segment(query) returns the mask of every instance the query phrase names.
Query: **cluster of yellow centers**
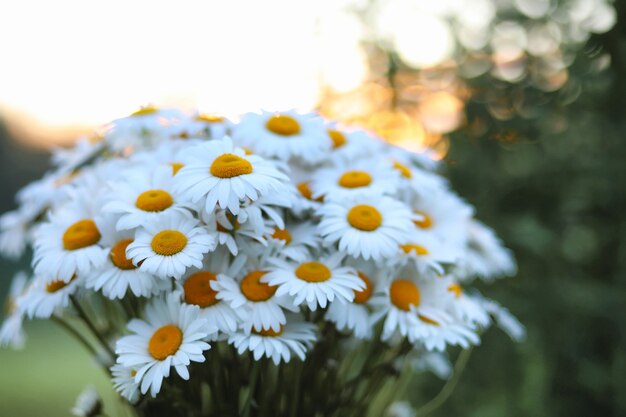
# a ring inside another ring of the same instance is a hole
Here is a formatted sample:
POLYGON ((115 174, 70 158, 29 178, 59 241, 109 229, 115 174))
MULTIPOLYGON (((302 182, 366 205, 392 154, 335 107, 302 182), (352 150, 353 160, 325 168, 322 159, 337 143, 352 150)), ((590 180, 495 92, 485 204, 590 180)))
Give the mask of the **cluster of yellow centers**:
POLYGON ((136 269, 136 267, 131 260, 126 257, 126 250, 128 246, 133 242, 133 239, 123 239, 118 242, 111 248, 110 255, 111 262, 119 269, 124 270, 131 270, 136 269))
POLYGON ((281 325, 279 331, 275 331, 271 328, 267 329, 263 329, 259 331, 253 329, 252 332, 260 336, 269 337, 275 337, 279 336, 283 333, 284 329, 284 325, 281 325))
POLYGON ((179 231, 175 230, 163 230, 158 233, 152 238, 151 247, 156 254, 164 256, 172 256, 182 251, 187 246, 187 237, 179 231))
POLYGON ((397 279, 392 282, 389 295, 392 303, 394 305, 398 308, 404 311, 410 311, 411 306, 416 307, 420 305, 420 292, 417 286, 409 280, 403 279, 397 279))
POLYGON ((299 122, 294 118, 288 115, 276 114, 269 118, 266 123, 266 128, 273 133, 278 135, 285 136, 290 136, 299 134, 301 130, 299 122))
POLYGON ((148 350, 152 357, 157 360, 164 360, 169 356, 174 355, 178 350, 183 340, 183 333, 177 326, 170 324, 161 327, 154 332, 149 341, 148 346, 148 350))
POLYGON ((428 255, 429 253, 428 249, 420 245, 414 244, 407 244, 399 246, 401 247, 401 248, 407 255, 413 252, 418 255, 422 256, 423 255, 428 255))
POLYGON ((373 231, 381 226, 383 219, 382 215, 375 207, 368 205, 356 205, 350 209, 347 215, 348 223, 353 227, 362 231, 373 231))
POLYGON ((338 148, 346 144, 347 139, 343 133, 337 130, 328 130, 328 134, 330 137, 333 143, 333 148, 338 148))
POLYGON ((216 274, 206 271, 202 271, 193 274, 186 280, 183 286, 185 302, 189 304, 197 305, 202 308, 209 307, 218 303, 217 292, 211 288, 211 282, 216 280, 216 274))
POLYGON ((54 293, 64 288, 68 285, 75 279, 76 279, 76 275, 73 275, 69 282, 66 282, 62 280, 55 280, 50 282, 46 284, 46 291, 49 293, 54 293))
POLYGON ((101 235, 94 221, 90 219, 83 219, 69 226, 64 233, 62 238, 64 249, 69 250, 78 250, 95 244, 100 241, 101 235))
POLYGON ((300 265, 296 268, 295 273, 296 277, 307 282, 313 283, 317 283, 326 281, 331 278, 332 274, 329 268, 322 263, 313 261, 311 262, 307 262, 300 265))
POLYGON ((135 204, 138 209, 149 212, 161 212, 172 206, 174 202, 173 197, 166 191, 159 189, 153 189, 141 193, 137 198, 135 204))
POLYGON ((416 210, 415 213, 423 217, 421 220, 414 220, 414 224, 419 227, 423 229, 428 229, 432 227, 433 223, 433 221, 431 217, 426 213, 425 212, 416 210))
POLYGON ((210 173, 214 176, 220 178, 231 178, 252 173, 253 167, 251 163, 247 160, 234 154, 229 153, 225 153, 216 158, 212 163, 210 169, 210 173))
POLYGON ((394 161, 393 166, 395 169, 399 171, 402 176, 408 179, 412 178, 412 173, 409 167, 397 161, 394 161))
POLYGON ((278 287, 261 282, 261 278, 268 272, 265 271, 253 271, 246 275, 241 282, 240 287, 242 293, 249 301, 258 302, 266 301, 272 297, 273 297, 278 287))
POLYGON ((372 178, 369 173, 362 171, 353 170, 355 171, 348 171, 341 175, 338 181, 339 185, 344 188, 358 188, 368 186, 372 182, 372 178))
POLYGON ((288 230, 275 228, 272 237, 275 239, 281 240, 285 242, 285 244, 287 244, 291 243, 292 239, 292 237, 288 230))
POLYGON ((373 291, 373 286, 369 278, 363 273, 359 271, 358 276, 363 280, 365 284, 365 288, 361 291, 353 290, 355 295, 354 299, 354 303, 358 304, 362 304, 366 302, 371 298, 373 291))

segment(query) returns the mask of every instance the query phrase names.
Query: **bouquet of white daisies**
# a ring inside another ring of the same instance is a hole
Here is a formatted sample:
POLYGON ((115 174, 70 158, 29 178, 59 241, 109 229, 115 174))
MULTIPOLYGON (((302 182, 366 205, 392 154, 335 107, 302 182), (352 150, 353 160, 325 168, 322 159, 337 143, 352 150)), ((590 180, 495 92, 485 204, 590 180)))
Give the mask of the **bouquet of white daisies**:
MULTIPOLYGON (((52 319, 87 347, 111 378, 113 385, 136 416, 286 415, 299 416, 362 415, 379 404, 377 414, 400 395, 409 375, 428 368, 446 379, 452 371, 445 349, 457 345, 466 352, 480 341, 479 335, 494 321, 517 339, 524 331, 507 310, 470 288, 473 279, 488 280, 515 273, 515 262, 491 229, 474 219, 473 208, 452 192, 428 153, 416 154, 389 145, 365 131, 327 121, 317 115, 292 112, 245 114, 237 123, 220 117, 147 107, 108 125, 92 137, 80 140, 73 149, 54 151, 53 170, 18 193, 18 209, 0 216, 0 250, 7 256, 20 257, 28 245, 33 248, 32 273, 21 273, 13 280, 6 317, 0 331, 0 344, 18 346, 23 343, 23 319, 52 319)), ((73 411, 80 415, 97 416, 104 412, 97 395, 84 394, 73 411)))

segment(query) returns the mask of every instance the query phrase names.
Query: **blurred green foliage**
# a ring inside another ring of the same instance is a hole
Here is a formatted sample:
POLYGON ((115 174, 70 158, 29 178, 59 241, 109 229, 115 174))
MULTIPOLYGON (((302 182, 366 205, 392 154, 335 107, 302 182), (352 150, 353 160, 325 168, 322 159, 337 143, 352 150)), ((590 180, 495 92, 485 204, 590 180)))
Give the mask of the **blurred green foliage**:
MULTIPOLYGON (((485 336, 481 347, 475 351, 461 382, 451 400, 434 415, 441 416, 621 416, 626 415, 626 258, 626 54, 626 4, 618 3, 618 25, 610 32, 594 39, 582 54, 582 64, 571 69, 582 82, 582 94, 572 105, 559 105, 559 98, 537 108, 533 119, 518 117, 505 121, 489 118, 482 103, 475 99, 468 105, 468 127, 453 136, 447 167, 454 189, 476 206, 478 217, 494 228, 516 255, 519 265, 519 276, 490 287, 484 292, 509 307, 528 328, 527 342, 516 345, 497 332, 491 331, 485 336), (592 73, 584 64, 585 56, 600 51, 610 54, 612 66, 600 74, 592 73), (479 123, 488 127, 475 136, 472 127, 479 123)), ((432 379, 425 392, 419 394, 420 402, 436 393, 441 384, 432 379)))

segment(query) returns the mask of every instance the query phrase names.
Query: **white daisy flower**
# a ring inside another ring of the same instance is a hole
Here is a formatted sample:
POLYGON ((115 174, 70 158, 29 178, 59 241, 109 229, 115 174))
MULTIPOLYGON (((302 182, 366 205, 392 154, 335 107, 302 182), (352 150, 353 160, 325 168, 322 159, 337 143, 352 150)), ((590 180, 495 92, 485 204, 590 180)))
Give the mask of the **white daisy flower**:
POLYGON ((75 404, 71 410, 71 412, 74 416, 81 417, 96 417, 102 414, 101 413, 103 408, 102 400, 94 386, 87 386, 79 395, 76 400, 75 404))
POLYGON ((228 343, 233 345, 237 350, 239 354, 243 354, 246 350, 252 352, 254 359, 258 361, 263 357, 271 359, 276 366, 282 362, 288 363, 294 353, 300 360, 304 361, 306 353, 316 339, 315 330, 315 325, 303 321, 298 316, 290 315, 285 325, 281 327, 279 331, 270 330, 256 331, 253 330, 249 333, 240 332, 230 335, 228 343))
POLYGON ((321 237, 318 235, 316 225, 311 221, 299 223, 289 224, 283 228, 275 227, 270 237, 268 237, 268 250, 276 256, 288 258, 297 261, 302 261, 309 256, 309 251, 320 247, 321 241, 321 237))
POLYGON ((297 216, 305 216, 319 207, 323 201, 323 197, 313 198, 313 193, 311 189, 311 176, 312 172, 307 168, 295 163, 289 165, 290 168, 289 176, 294 187, 296 188, 297 192, 293 199, 291 209, 297 216))
POLYGON ((415 224, 422 232, 434 235, 440 240, 446 242, 447 245, 455 245, 461 247, 467 246, 467 233, 463 233, 473 213, 473 209, 450 191, 445 189, 439 189, 424 196, 415 198, 411 206, 414 212, 422 218, 414 221, 415 224))
POLYGON ((518 342, 524 340, 526 334, 526 330, 523 324, 514 316, 510 312, 510 311, 495 301, 483 298, 481 302, 482 307, 492 316, 496 324, 513 340, 518 342))
POLYGON ((222 250, 214 253, 208 258, 202 269, 189 271, 178 284, 183 303, 198 306, 200 310, 200 317, 206 320, 211 326, 215 327, 222 333, 234 333, 246 316, 243 310, 234 308, 220 296, 221 288, 215 285, 218 279, 237 275, 247 260, 246 255, 240 255, 231 263, 227 254, 222 250))
POLYGON ((385 143, 378 138, 361 129, 357 128, 345 127, 334 124, 330 124, 327 129, 327 133, 330 137, 332 141, 332 149, 329 158, 337 163, 342 163, 353 162, 357 160, 370 158, 378 154, 383 151, 385 147, 385 143))
POLYGON ((242 270, 236 280, 226 275, 219 275, 215 281, 210 284, 218 293, 217 298, 226 301, 235 310, 245 311, 242 327, 245 332, 267 330, 272 329, 277 333, 286 322, 286 318, 283 309, 294 311, 299 310, 292 303, 290 298, 276 296, 277 287, 261 281, 268 271, 248 267, 242 270))
POLYGON ((449 277, 446 277, 449 303, 451 310, 456 317, 473 328, 478 327, 485 328, 490 324, 491 320, 487 312, 481 304, 482 299, 477 299, 473 296, 465 293, 461 285, 453 280, 449 277))
POLYGON ((0 328, 0 347, 10 346, 15 349, 19 349, 24 346, 25 338, 22 326, 24 315, 23 308, 20 308, 20 300, 25 292, 28 281, 27 275, 21 271, 13 277, 5 303, 5 317, 0 328))
POLYGON ((189 267, 194 266, 201 269, 204 254, 214 250, 217 244, 215 235, 211 235, 205 228, 200 226, 195 218, 172 212, 172 215, 164 218, 157 222, 147 223, 141 228, 136 231, 135 240, 129 244, 126 250, 127 259, 132 259, 133 264, 138 266, 140 271, 144 271, 155 275, 161 278, 173 277, 177 279, 181 277, 189 267))
POLYGON ((428 321, 451 322, 451 316, 441 308, 441 299, 446 290, 436 279, 423 279, 417 280, 406 278, 393 278, 384 289, 386 297, 378 298, 371 300, 377 310, 377 315, 384 316, 383 332, 381 336, 383 340, 390 340, 396 333, 413 343, 422 340, 431 333, 428 321))
POLYGON ((129 289, 136 297, 149 297, 167 289, 171 287, 170 281, 155 278, 152 274, 139 269, 126 255, 126 249, 134 240, 134 232, 128 231, 116 231, 114 219, 105 219, 101 224, 102 239, 101 244, 109 250, 109 255, 103 265, 91 271, 85 275, 85 287, 97 291, 101 291, 104 296, 111 299, 122 299, 129 289))
POLYGON ((51 213, 47 222, 40 225, 35 232, 33 263, 36 275, 51 278, 58 278, 68 280, 76 274, 86 274, 92 269, 101 266, 105 261, 108 254, 106 250, 99 245, 101 235, 98 225, 100 219, 94 216, 94 210, 79 197, 59 210, 51 213))
POLYGON ((182 162, 186 165, 176 175, 174 181, 175 187, 186 200, 195 203, 202 203, 206 212, 211 213, 218 206, 223 209, 228 209, 234 214, 239 213, 241 201, 247 198, 253 201, 270 192, 279 193, 283 191, 288 180, 286 176, 273 167, 271 163, 255 155, 246 155, 243 149, 234 147, 229 137, 222 140, 213 141, 189 148, 185 154, 187 158, 182 162))
POLYGON ((56 166, 63 172, 70 172, 83 164, 91 158, 92 158, 104 150, 104 144, 101 137, 96 136, 87 138, 83 137, 78 139, 71 148, 56 148, 52 150, 52 163, 56 166))
POLYGON ((112 190, 109 202, 103 206, 103 212, 115 214, 119 216, 116 226, 118 230, 137 228, 147 222, 156 222, 169 216, 174 212, 178 213, 187 214, 192 207, 188 202, 183 202, 173 190, 173 172, 171 166, 156 166, 148 172, 138 169, 127 173, 128 178, 121 182, 113 182, 109 185, 112 190))
POLYGON ((225 246, 234 257, 240 252, 234 236, 235 230, 235 226, 228 221, 226 213, 222 211, 221 215, 222 222, 218 221, 218 213, 215 212, 208 214, 202 210, 200 217, 208 230, 217 237, 217 244, 221 247, 225 246), (222 223, 226 223, 226 226, 222 223))
POLYGON ((371 299, 375 290, 374 284, 370 278, 362 272, 358 270, 357 274, 365 284, 364 290, 354 290, 354 299, 352 303, 331 303, 325 315, 326 320, 333 322, 339 331, 346 330, 351 331, 357 339, 367 339, 371 338, 374 321, 368 303, 371 299))
POLYGON ((413 341, 418 344, 422 344, 428 351, 444 351, 447 346, 459 346, 466 350, 472 345, 476 345, 480 343, 480 339, 476 332, 465 324, 459 321, 453 319, 448 321, 432 319, 425 315, 418 315, 419 320, 425 325, 423 333, 419 341, 413 341))
POLYGON ((300 305, 306 303, 310 310, 316 310, 318 306, 324 308, 336 299, 340 302, 352 302, 354 298, 354 290, 363 290, 365 286, 364 282, 359 278, 351 267, 341 266, 343 256, 338 254, 323 258, 299 263, 291 263, 279 258, 269 258, 269 263, 273 265, 268 273, 261 280, 273 286, 279 286, 275 296, 287 295, 294 297, 294 305, 300 305))
POLYGON ((469 242, 460 262, 458 275, 465 279, 469 279, 476 276, 488 281, 498 277, 514 275, 517 271, 517 266, 511 251, 503 246, 502 242, 495 234, 493 230, 476 220, 473 219, 468 222, 469 234, 469 242))
POLYGON ((264 112, 262 114, 250 113, 245 114, 239 123, 233 127, 232 132, 233 139, 239 146, 243 146, 264 157, 276 158, 282 161, 286 161, 296 158, 310 164, 315 164, 326 158, 332 146, 332 142, 327 133, 322 119, 312 114, 300 114, 292 111, 278 113, 264 112))
POLYGON ((326 203, 317 211, 322 218, 317 228, 325 243, 331 245, 338 244, 339 250, 355 257, 361 257, 366 260, 371 258, 377 261, 393 256, 396 252, 398 245, 406 243, 415 227, 412 221, 414 217, 407 207, 402 203, 389 197, 371 196, 365 196, 356 198, 326 203))
POLYGON ((50 318, 55 311, 68 307, 70 303, 70 296, 74 294, 80 287, 82 279, 74 275, 69 280, 62 278, 48 282, 40 277, 35 278, 19 302, 19 306, 29 318, 50 318))
POLYGON ((459 246, 449 245, 445 244, 435 237, 430 234, 419 231, 413 233, 411 238, 408 242, 397 247, 395 257, 391 258, 389 263, 395 265, 404 265, 411 264, 415 266, 420 274, 429 275, 440 275, 444 273, 444 265, 451 265, 460 257, 459 246))
POLYGON ((120 364, 116 364, 111 367, 112 380, 114 388, 119 394, 131 403, 136 403, 140 396, 139 389, 139 384, 134 380, 137 373, 137 369, 133 367, 127 367, 120 364))
POLYGON ((104 139, 107 146, 113 150, 118 152, 125 151, 134 151, 140 149, 149 148, 159 143, 167 138, 167 131, 164 127, 172 124, 181 119, 185 118, 184 112, 174 109, 160 109, 151 105, 142 108, 134 112, 128 117, 117 119, 112 122, 104 134, 104 139))
POLYGON ((117 342, 115 351, 118 356, 117 363, 132 369, 137 369, 134 381, 140 385, 140 390, 143 395, 149 390, 153 398, 160 391, 163 379, 169 377, 171 367, 174 367, 179 376, 185 380, 189 380, 189 372, 187 368, 191 362, 205 362, 203 352, 211 347, 204 340, 216 330, 209 326, 205 320, 199 318, 199 307, 183 305, 178 301, 176 294, 172 294, 165 299, 161 298, 154 299, 145 309, 145 320, 133 319, 128 324, 128 328, 133 334, 120 338, 117 342))
POLYGON ((280 228, 284 228, 284 209, 291 207, 293 202, 296 191, 287 184, 282 192, 274 195, 260 197, 258 200, 244 203, 241 207, 240 211, 237 215, 237 221, 241 224, 249 223, 251 228, 259 235, 263 235, 267 226, 266 216, 276 225, 280 228))
POLYGON ((445 352, 429 351, 415 347, 410 358, 412 368, 419 372, 429 371, 439 378, 445 380, 449 378, 453 371, 453 367, 445 352))
POLYGON ((163 142, 156 147, 152 149, 140 151, 132 154, 128 159, 130 165, 133 169, 139 165, 146 167, 151 167, 160 165, 167 166, 171 168, 172 175, 176 175, 177 173, 184 165, 182 161, 185 150, 194 144, 200 144, 204 141, 191 139, 179 140, 172 139, 163 142))
POLYGON ((313 174, 313 178, 310 184, 313 198, 323 197, 325 201, 339 201, 365 194, 394 194, 398 186, 400 174, 386 161, 377 158, 360 160, 350 164, 320 169, 313 174))
POLYGON ((227 135, 233 124, 231 121, 221 116, 210 114, 199 113, 170 126, 167 128, 168 132, 172 137, 185 139, 190 138, 197 138, 220 139, 227 135))
POLYGON ((32 220, 31 216, 25 216, 22 210, 18 210, 6 212, 0 216, 0 254, 11 259, 18 259, 23 254, 27 244, 29 243, 28 235, 30 224, 32 220))

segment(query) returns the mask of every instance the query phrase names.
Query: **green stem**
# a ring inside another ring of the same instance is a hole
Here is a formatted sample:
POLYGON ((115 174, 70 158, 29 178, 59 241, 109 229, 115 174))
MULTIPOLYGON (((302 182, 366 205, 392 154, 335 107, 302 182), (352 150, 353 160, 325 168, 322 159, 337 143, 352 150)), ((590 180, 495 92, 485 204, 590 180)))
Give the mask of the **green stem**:
POLYGON ((294 385, 294 392, 293 396, 291 400, 290 409, 290 417, 295 417, 299 414, 297 412, 300 399, 300 391, 302 375, 303 364, 299 362, 295 364, 296 368, 294 374, 294 379, 292 382, 294 385))
POLYGON ((251 413, 252 401, 255 394, 257 381, 259 376, 260 361, 256 361, 252 358, 253 362, 251 374, 249 385, 249 390, 248 395, 244 404, 243 410, 242 417, 249 417, 251 413))
POLYGON ((100 342, 112 359, 115 359, 115 354, 107 342, 102 335, 97 329, 75 297, 71 295, 70 299, 79 316, 85 323, 89 329, 100 342))
POLYGON ((446 382, 438 394, 433 399, 417 410, 416 417, 423 417, 429 415, 443 405, 451 395, 460 379, 461 376, 467 364, 472 352, 473 347, 468 348, 470 349, 463 350, 457 359, 456 363, 455 363, 452 377, 446 382))

